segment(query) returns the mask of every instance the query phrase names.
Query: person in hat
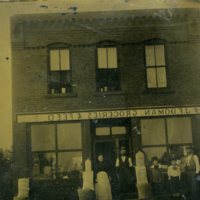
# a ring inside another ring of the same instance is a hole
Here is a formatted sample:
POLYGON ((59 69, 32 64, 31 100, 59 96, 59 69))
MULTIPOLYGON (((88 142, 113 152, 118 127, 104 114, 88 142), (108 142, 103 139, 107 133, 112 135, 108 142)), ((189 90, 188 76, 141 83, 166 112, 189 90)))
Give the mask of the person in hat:
POLYGON ((194 148, 190 146, 186 148, 187 152, 187 156, 186 171, 186 175, 187 187, 189 195, 192 200, 196 200, 200 198, 199 197, 198 183, 196 179, 196 178, 200 171, 199 159, 197 155, 195 154, 194 153, 194 148))
POLYGON ((120 156, 116 159, 116 163, 115 166, 117 170, 117 174, 119 179, 120 192, 125 193, 130 191, 131 189, 131 175, 132 175, 131 171, 134 171, 130 169, 133 168, 133 164, 131 158, 127 156, 127 152, 125 147, 121 147, 120 152, 120 156))

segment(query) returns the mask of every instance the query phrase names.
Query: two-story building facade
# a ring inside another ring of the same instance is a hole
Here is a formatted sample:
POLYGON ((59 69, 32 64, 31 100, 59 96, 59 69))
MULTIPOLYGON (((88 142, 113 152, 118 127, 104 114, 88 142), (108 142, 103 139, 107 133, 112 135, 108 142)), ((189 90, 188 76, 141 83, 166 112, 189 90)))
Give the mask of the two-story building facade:
POLYGON ((152 10, 97 12, 70 14, 63 13, 53 14, 21 15, 14 16, 11 21, 12 35, 13 113, 14 174, 16 179, 20 177, 30 177, 37 182, 44 180, 55 180, 63 176, 72 169, 82 170, 83 163, 88 157, 95 166, 96 156, 100 153, 104 154, 106 160, 114 168, 120 147, 125 146, 130 156, 134 159, 135 152, 142 148, 148 160, 155 156, 161 158, 165 153, 169 154, 174 149, 183 149, 188 145, 200 146, 200 90, 198 86, 200 82, 199 70, 200 62, 198 53, 200 49, 200 36, 199 11, 195 9, 168 9, 164 10, 152 10))

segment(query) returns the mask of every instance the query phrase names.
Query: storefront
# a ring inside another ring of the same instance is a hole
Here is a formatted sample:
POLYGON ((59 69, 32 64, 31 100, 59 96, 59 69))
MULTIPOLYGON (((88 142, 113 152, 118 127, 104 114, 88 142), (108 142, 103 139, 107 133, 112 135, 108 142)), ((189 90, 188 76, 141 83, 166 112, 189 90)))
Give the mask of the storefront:
POLYGON ((198 134, 198 129, 197 124, 200 107, 195 107, 149 108, 128 109, 124 110, 88 111, 66 113, 46 113, 25 115, 17 114, 17 119, 18 123, 27 123, 28 130, 27 137, 29 153, 29 165, 31 169, 31 177, 35 180, 44 180, 68 179, 70 175, 74 176, 79 174, 72 174, 75 172, 84 170, 84 161, 88 158, 92 160, 93 168, 98 154, 103 154, 107 163, 114 171, 116 158, 119 156, 119 150, 122 146, 126 148, 129 155, 134 160, 135 153, 140 149, 144 151, 148 163, 154 155, 160 159, 164 159, 163 155, 168 155, 172 150, 183 155, 185 146, 196 144, 195 139, 198 134))
POLYGON ((198 72, 200 63, 199 56, 195 53, 200 50, 200 46, 198 41, 199 35, 195 27, 200 27, 198 22, 199 12, 195 9, 173 9, 171 20, 166 22, 160 14, 168 15, 168 9, 156 10, 121 11, 113 12, 95 12, 71 14, 46 14, 13 16, 11 23, 13 86, 13 149, 14 153, 13 172, 15 180, 15 190, 17 195, 17 182, 19 178, 30 178, 32 186, 30 191, 34 199, 60 200, 77 198, 77 188, 82 186, 81 174, 85 169, 85 160, 90 158, 93 171, 96 165, 97 155, 102 153, 111 170, 115 172, 115 164, 120 148, 124 147, 135 165, 135 154, 140 148, 145 154, 145 163, 148 167, 150 159, 155 156, 167 162, 169 154, 174 153, 183 156, 185 146, 192 145, 198 149, 200 145, 200 107, 199 101, 200 93, 198 72))

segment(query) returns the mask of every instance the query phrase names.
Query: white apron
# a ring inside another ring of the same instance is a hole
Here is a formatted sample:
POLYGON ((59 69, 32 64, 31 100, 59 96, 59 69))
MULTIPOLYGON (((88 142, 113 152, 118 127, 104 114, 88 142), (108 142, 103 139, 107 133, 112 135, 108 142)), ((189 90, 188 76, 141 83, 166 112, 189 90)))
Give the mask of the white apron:
POLYGON ((95 186, 95 188, 96 200, 112 200, 112 196, 110 183, 107 173, 103 171, 101 171, 97 173, 97 182, 95 186))

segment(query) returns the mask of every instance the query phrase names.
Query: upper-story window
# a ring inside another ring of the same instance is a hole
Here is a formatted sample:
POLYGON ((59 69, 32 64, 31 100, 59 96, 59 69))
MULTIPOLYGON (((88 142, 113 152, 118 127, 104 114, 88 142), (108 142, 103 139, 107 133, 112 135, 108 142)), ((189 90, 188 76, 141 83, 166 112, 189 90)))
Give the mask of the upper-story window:
POLYGON ((59 93, 67 93, 71 92, 72 88, 71 87, 71 76, 70 57, 70 52, 68 48, 51 48, 49 51, 49 65, 50 63, 49 70, 49 75, 48 90, 50 94, 59 93))
POLYGON ((167 86, 166 66, 165 57, 165 46, 162 44, 158 44, 160 45, 146 45, 145 48, 146 67, 147 88, 166 88, 167 86))
POLYGON ((102 47, 97 49, 98 62, 97 71, 97 77, 96 81, 97 91, 104 92, 115 91, 120 90, 120 76, 117 59, 117 48, 115 47, 102 47))

